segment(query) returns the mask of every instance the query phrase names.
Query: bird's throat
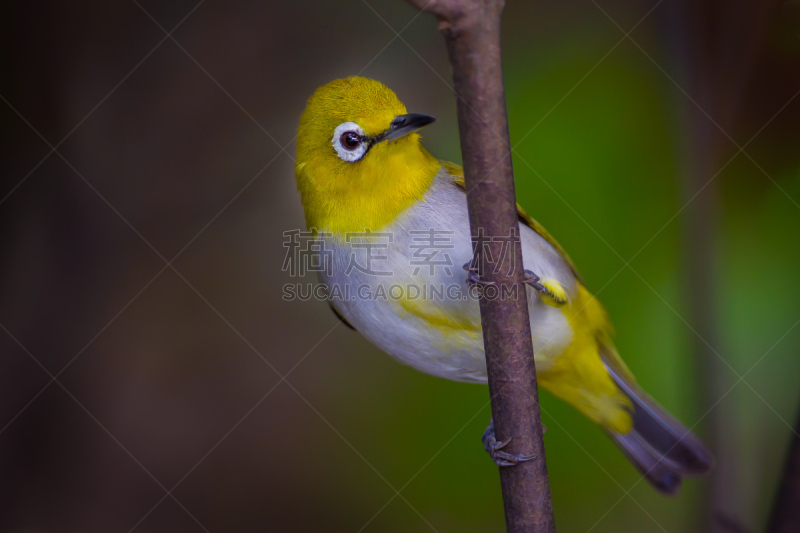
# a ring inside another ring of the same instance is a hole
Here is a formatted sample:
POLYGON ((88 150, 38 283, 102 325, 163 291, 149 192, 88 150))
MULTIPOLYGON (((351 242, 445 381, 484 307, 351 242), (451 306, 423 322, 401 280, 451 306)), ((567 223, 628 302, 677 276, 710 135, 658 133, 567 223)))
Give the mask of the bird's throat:
POLYGON ((362 161, 333 169, 310 162, 297 168, 298 184, 302 197, 308 227, 343 237, 349 232, 382 231, 400 216, 409 207, 422 200, 442 165, 418 143, 414 150, 382 150, 377 153, 369 153, 362 161))

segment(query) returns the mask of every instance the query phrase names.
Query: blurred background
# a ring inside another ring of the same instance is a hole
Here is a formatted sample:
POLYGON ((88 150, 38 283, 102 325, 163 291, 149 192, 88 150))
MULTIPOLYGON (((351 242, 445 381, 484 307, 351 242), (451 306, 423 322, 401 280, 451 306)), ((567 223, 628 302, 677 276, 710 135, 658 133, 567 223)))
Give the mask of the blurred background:
MULTIPOLYGON (((440 158, 461 161, 450 68, 435 20, 399 0, 273 2, 200 0, 12 1, 3 3, 0 94, 0 270, 0 532, 344 531, 500 532, 504 526, 497 471, 479 443, 490 414, 486 387, 448 382, 405 368, 342 326, 322 301, 283 301, 282 284, 297 281, 282 271, 284 231, 305 227, 293 173, 295 131, 308 95, 331 79, 358 74, 378 79, 394 89, 410 110, 440 117, 423 135, 427 148, 440 158)), ((665 499, 648 486, 596 426, 545 392, 542 403, 556 523, 563 532, 763 531, 800 402, 800 245, 800 2, 570 0, 561 2, 507 2, 504 31, 505 76, 519 202, 563 243, 616 324, 618 348, 646 390, 711 444, 719 463, 712 478, 686 481, 678 497, 665 499)))

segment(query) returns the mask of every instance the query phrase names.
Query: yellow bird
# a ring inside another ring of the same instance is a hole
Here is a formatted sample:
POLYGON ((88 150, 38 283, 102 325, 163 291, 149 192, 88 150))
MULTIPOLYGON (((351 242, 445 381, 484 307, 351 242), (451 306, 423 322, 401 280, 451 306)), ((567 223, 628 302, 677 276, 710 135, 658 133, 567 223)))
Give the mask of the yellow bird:
MULTIPOLYGON (((330 82, 313 93, 301 118, 297 140, 296 177, 308 226, 319 241, 322 280, 328 289, 330 305, 341 320, 399 361, 429 374, 459 381, 486 383, 487 379, 478 301, 473 289, 481 283, 474 271, 464 272, 473 254, 462 168, 435 158, 421 145, 418 129, 436 120, 428 115, 410 114, 389 87, 371 79, 352 77, 330 82)), ((588 292, 567 253, 543 227, 519 209, 523 261, 531 281, 527 290, 536 366, 540 386, 568 402, 602 427, 644 476, 662 493, 675 493, 683 477, 708 473, 713 459, 704 444, 639 388, 612 343, 612 326, 601 304, 588 292)), ((492 459, 500 466, 510 466, 531 458, 502 451, 506 442, 497 442, 491 420, 482 440, 492 459)))

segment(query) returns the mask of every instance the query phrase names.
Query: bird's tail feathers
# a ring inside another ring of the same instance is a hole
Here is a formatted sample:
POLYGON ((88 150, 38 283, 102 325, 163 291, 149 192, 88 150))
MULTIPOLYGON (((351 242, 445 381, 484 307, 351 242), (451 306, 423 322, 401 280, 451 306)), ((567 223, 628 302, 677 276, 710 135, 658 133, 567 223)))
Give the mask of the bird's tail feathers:
POLYGON ((603 361, 617 386, 631 401, 633 408, 633 428, 626 434, 609 431, 610 436, 628 458, 656 489, 667 494, 675 494, 683 476, 699 476, 709 472, 713 464, 713 457, 701 440, 647 395, 630 377, 626 369, 617 367, 615 358, 603 355, 603 361))

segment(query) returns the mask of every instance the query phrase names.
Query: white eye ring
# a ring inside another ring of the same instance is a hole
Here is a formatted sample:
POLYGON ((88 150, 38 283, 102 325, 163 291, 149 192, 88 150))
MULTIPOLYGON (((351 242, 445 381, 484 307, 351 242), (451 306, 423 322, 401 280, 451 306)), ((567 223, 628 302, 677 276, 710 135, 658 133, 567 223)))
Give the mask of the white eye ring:
POLYGON ((354 148, 349 148, 341 144, 341 139, 344 134, 349 132, 353 132, 363 138, 365 137, 363 129, 359 125, 354 122, 346 122, 337 126, 334 130, 331 142, 339 158, 347 162, 354 162, 360 160, 365 154, 368 148, 367 142, 363 141, 354 148))

